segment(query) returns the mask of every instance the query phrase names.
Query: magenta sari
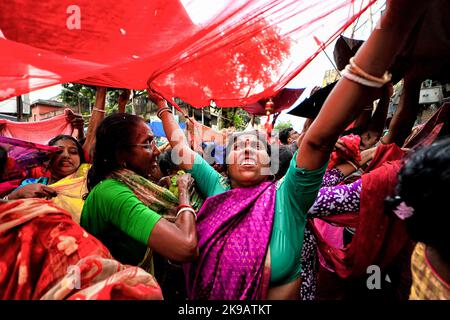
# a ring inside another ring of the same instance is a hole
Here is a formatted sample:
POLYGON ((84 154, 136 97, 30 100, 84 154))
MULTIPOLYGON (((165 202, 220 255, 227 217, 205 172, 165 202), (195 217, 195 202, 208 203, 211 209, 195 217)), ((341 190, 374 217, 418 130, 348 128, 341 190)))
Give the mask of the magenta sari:
POLYGON ((264 182, 255 187, 234 189, 207 199, 198 215, 197 227, 200 253, 199 259, 193 263, 185 264, 185 269, 188 297, 192 300, 252 300, 265 299, 267 292, 269 278, 265 274, 264 266, 272 229, 274 213, 276 186, 270 182, 264 182))

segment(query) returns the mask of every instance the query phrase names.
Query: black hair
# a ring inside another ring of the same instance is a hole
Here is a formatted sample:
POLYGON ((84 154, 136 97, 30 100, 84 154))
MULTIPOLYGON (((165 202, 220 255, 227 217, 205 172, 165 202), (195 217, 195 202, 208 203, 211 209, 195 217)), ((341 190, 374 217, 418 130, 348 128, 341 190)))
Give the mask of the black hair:
POLYGON ((161 153, 158 157, 158 165, 162 174, 162 176, 170 176, 173 171, 178 170, 178 166, 172 161, 171 157, 172 149, 168 149, 161 153))
POLYGON ((80 158, 80 163, 86 163, 84 151, 80 143, 73 137, 69 135, 65 135, 61 134, 51 139, 48 143, 49 146, 53 146, 56 145, 57 142, 61 140, 69 140, 73 142, 77 148, 78 153, 80 158))
POLYGON ((397 187, 397 193, 400 199, 408 206, 414 209, 413 215, 405 220, 408 231, 413 240, 425 243, 438 251, 443 259, 450 264, 450 251, 447 246, 450 242, 450 234, 447 229, 450 224, 450 215, 448 214, 447 201, 450 194, 450 137, 447 137, 417 151, 409 157, 400 171, 397 187))
MULTIPOLYGON (((115 170, 121 167, 116 156, 122 152, 127 152, 130 147, 136 134, 136 127, 144 120, 137 116, 125 113, 115 113, 103 119, 103 120, 98 127, 96 133, 96 140, 93 157, 93 163, 88 173, 87 182, 88 191, 90 191, 99 183, 115 170)), ((86 198, 87 194, 83 197, 86 198)))
POLYGON ((8 154, 6 149, 4 147, 0 146, 0 180, 3 176, 6 164, 8 158, 8 154))
POLYGON ((275 179, 278 180, 282 178, 286 173, 289 168, 290 163, 295 152, 297 148, 297 144, 291 144, 289 145, 280 145, 279 148, 279 167, 277 172, 275 175, 275 179))
POLYGON ((291 126, 290 128, 286 128, 280 131, 279 135, 279 139, 282 144, 287 145, 288 143, 288 139, 291 131, 293 131, 293 129, 291 126))

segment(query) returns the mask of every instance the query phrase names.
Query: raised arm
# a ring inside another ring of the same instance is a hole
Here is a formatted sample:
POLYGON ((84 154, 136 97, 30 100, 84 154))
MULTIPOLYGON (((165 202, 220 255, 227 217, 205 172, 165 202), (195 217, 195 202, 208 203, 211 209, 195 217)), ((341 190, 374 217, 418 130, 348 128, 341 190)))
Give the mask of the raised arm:
MULTIPOLYGON (((176 155, 181 161, 181 163, 177 163, 181 169, 186 170, 191 170, 194 162, 195 153, 190 147, 186 137, 185 137, 184 133, 177 122, 174 118, 171 110, 168 106, 166 100, 153 90, 149 88, 148 91, 148 96, 150 100, 156 104, 159 110, 158 114, 159 114, 162 121, 164 130, 172 148, 172 155, 176 155)), ((174 162, 177 160, 173 158, 174 162)))
POLYGON ((83 144, 83 148, 85 152, 89 159, 92 159, 91 154, 91 150, 92 152, 95 142, 95 138, 96 130, 98 126, 105 116, 105 107, 106 91, 106 87, 96 87, 96 94, 95 105, 92 112, 87 131, 85 143, 83 144))
MULTIPOLYGON (((338 83, 327 99, 319 114, 307 132, 304 137, 297 156, 297 166, 312 170, 322 167, 327 161, 339 136, 366 104, 373 101, 373 88, 362 85, 343 77, 338 83)), ((387 12, 382 18, 378 27, 372 33, 369 38, 359 50, 354 59, 355 64, 370 75, 381 78, 386 70, 391 66, 395 57, 403 48, 408 35, 429 3, 425 1, 390 0, 388 4, 387 12)))

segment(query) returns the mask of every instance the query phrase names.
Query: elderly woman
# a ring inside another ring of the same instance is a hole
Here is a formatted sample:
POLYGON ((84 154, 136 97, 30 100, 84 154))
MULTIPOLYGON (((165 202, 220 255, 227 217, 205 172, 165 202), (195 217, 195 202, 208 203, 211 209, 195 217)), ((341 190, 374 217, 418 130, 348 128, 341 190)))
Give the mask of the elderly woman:
POLYGON ((208 164, 191 150, 184 136, 178 133, 179 128, 164 100, 157 93, 150 91, 149 96, 160 108, 159 114, 163 122, 165 132, 174 150, 181 158, 181 167, 193 175, 199 187, 208 198, 199 213, 198 230, 200 257, 197 262, 186 266, 188 294, 191 299, 297 299, 301 280, 301 252, 307 212, 313 203, 321 184, 330 154, 339 136, 359 111, 364 101, 369 101, 375 88, 389 82, 390 78, 386 70, 392 64, 394 57, 402 47, 409 33, 423 10, 424 5, 419 2, 405 4, 403 0, 391 1, 380 25, 357 53, 343 79, 338 83, 318 116, 305 135, 298 152, 294 156, 285 177, 276 185, 269 181, 270 149, 259 134, 245 133, 234 136, 230 143, 232 147, 227 156, 230 184, 226 183, 208 164))
POLYGON ((195 212, 189 204, 189 175, 178 178, 179 199, 167 190, 147 180, 157 164, 157 158, 159 151, 156 146, 153 134, 147 125, 140 117, 123 113, 117 113, 105 118, 97 129, 93 163, 88 175, 88 187, 89 193, 86 198, 81 218, 81 226, 98 238, 109 248, 113 256, 123 263, 141 266, 147 270, 153 272, 152 249, 171 260, 183 262, 194 259, 197 255, 197 239, 195 227, 195 212), (175 224, 161 218, 161 214, 166 213, 166 209, 179 200, 179 204, 175 224))

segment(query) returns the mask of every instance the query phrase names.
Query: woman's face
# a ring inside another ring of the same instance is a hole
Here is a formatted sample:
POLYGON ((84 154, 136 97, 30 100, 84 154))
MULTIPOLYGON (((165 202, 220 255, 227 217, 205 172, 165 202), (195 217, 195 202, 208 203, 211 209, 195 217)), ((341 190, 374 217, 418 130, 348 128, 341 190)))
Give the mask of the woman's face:
POLYGON ((147 178, 150 178, 154 172, 158 171, 157 157, 160 153, 156 146, 153 134, 145 122, 142 120, 136 128, 135 134, 132 143, 129 147, 129 152, 120 156, 122 156, 127 168, 147 178))
POLYGON ((237 138, 231 146, 231 149, 227 158, 228 170, 228 174, 231 180, 232 187, 247 187, 256 185, 268 178, 267 171, 270 165, 270 158, 267 152, 267 146, 259 140, 257 136, 252 134, 238 136, 237 138))
POLYGON ((55 155, 52 159, 50 166, 50 171, 53 177, 59 180, 77 171, 80 165, 80 156, 76 145, 72 140, 60 139, 53 145, 60 148, 60 149, 55 155))

